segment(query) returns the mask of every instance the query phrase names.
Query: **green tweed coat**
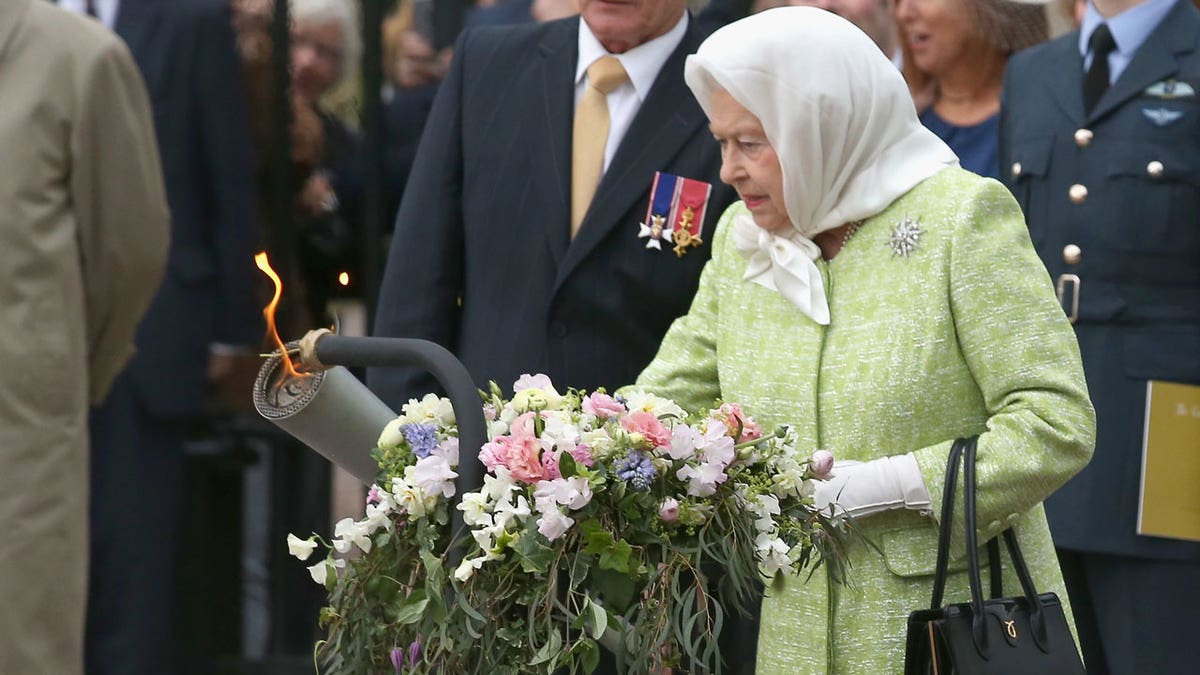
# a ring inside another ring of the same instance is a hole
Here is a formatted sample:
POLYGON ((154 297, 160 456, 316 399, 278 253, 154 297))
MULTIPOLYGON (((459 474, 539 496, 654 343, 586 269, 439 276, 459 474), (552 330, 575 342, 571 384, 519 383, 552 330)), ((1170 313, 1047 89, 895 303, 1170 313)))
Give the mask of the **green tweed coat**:
MULTIPOLYGON (((832 261, 820 261, 832 318, 829 327, 816 324, 777 293, 742 279, 746 260, 733 248, 731 218, 746 209, 739 201, 726 211, 714 235, 714 252, 689 313, 673 323, 656 358, 639 378, 636 386, 669 397, 692 409, 707 407, 716 398, 740 403, 768 429, 783 421, 797 426, 804 451, 825 448, 841 459, 865 460, 914 452, 938 514, 948 453, 954 438, 980 433, 978 461, 980 542, 1014 524, 1037 588, 1066 596, 1041 502, 1085 465, 1093 449, 1095 422, 1075 339, 1028 235, 1018 205, 1000 184, 953 167, 937 173, 867 221, 832 261), (919 244, 907 257, 892 251, 893 228, 906 219, 918 224, 919 244)), ((902 673, 906 617, 929 602, 936 552, 937 522, 914 511, 897 510, 860 519, 861 528, 883 553, 862 545, 851 553, 852 587, 831 586, 822 575, 788 579, 783 591, 771 591, 763 606, 758 652, 759 673, 902 673)), ((960 535, 946 601, 969 600, 960 535)), ((1020 591, 1014 576, 1006 571, 1006 593, 1020 591)), ((961 503, 955 508, 961 533, 961 503)))

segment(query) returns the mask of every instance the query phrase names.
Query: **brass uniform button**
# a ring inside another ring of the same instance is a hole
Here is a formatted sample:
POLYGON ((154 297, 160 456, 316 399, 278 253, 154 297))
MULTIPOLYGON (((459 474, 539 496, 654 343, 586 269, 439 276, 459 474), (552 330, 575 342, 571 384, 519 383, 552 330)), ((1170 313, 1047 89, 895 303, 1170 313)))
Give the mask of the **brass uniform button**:
POLYGON ((1022 171, 1022 166, 1020 162, 1014 162, 1011 167, 1011 173, 1013 177, 1017 177, 1021 175, 1022 171))
POLYGON ((1082 148, 1088 146, 1092 140, 1094 136, 1093 132, 1091 130, 1084 128, 1080 128, 1074 134, 1074 139, 1077 145, 1082 148))
POLYGON ((1159 161, 1155 160, 1150 162, 1147 166, 1147 173, 1152 177, 1157 178, 1163 175, 1164 169, 1164 165, 1159 161))
POLYGON ((1081 248, 1075 244, 1069 244, 1063 248, 1063 258, 1066 263, 1070 265, 1077 265, 1081 260, 1081 248))
POLYGON ((1069 198, 1072 203, 1077 204, 1081 204, 1085 202, 1088 195, 1088 191, 1087 187, 1081 184, 1072 184, 1069 189, 1069 198))

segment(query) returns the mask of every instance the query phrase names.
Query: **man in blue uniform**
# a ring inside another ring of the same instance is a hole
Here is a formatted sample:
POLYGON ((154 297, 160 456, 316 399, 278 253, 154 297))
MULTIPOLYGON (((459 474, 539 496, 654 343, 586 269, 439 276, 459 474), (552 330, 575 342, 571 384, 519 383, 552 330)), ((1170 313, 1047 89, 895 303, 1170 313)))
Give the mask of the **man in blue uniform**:
POLYGON ((1080 30, 1015 56, 1009 63, 1003 95, 1000 141, 1001 174, 1025 210, 1032 239, 1060 289, 1065 309, 1073 319, 1098 420, 1097 446, 1091 465, 1046 502, 1047 513, 1063 566, 1089 673, 1195 673, 1195 609, 1200 601, 1200 543, 1139 534, 1138 521, 1148 382, 1160 380, 1200 386, 1200 14, 1189 0, 1091 0, 1080 30))

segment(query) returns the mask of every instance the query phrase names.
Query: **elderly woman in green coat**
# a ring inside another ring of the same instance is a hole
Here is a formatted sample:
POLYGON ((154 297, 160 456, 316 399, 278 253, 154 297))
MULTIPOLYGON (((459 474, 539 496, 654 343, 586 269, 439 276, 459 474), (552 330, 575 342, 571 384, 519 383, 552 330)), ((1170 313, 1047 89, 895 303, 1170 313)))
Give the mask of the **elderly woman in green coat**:
MULTIPOLYGON (((764 12, 714 33, 687 63, 686 80, 708 115, 723 154, 722 179, 736 188, 742 200, 727 209, 714 234, 713 254, 689 313, 676 322, 636 386, 700 409, 719 398, 738 402, 764 422, 794 424, 805 448, 831 450, 839 459, 835 479, 817 491, 818 506, 836 499, 874 545, 851 549, 851 586, 832 585, 823 576, 787 580, 764 600, 757 653, 759 673, 901 673, 907 615, 929 603, 946 461, 954 438, 978 434, 978 515, 983 541, 1014 525, 1038 590, 1066 596, 1041 502, 1086 464, 1093 448, 1095 422, 1075 340, 1029 238, 1018 205, 1000 184, 959 169, 953 152, 919 123, 904 83, 894 67, 858 28, 831 14, 806 7, 764 12)), ((947 593, 948 602, 969 599, 960 537, 947 593)), ((1019 588, 1008 568, 1005 588, 1019 588)))

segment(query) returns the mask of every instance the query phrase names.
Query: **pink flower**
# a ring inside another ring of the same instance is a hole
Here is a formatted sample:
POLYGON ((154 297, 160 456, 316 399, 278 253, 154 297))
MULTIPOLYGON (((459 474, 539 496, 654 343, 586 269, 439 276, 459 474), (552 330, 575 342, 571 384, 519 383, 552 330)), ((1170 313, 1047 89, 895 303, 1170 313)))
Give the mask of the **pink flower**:
POLYGON ((368 504, 379 504, 381 501, 380 491, 377 485, 371 485, 367 495, 366 502, 368 504))
POLYGON ((534 436, 534 413, 528 411, 514 419, 510 426, 510 433, 515 436, 522 435, 534 436))
POLYGON ((508 467, 512 438, 509 436, 498 436, 481 448, 478 458, 490 472, 495 473, 497 467, 508 467))
POLYGON ((593 466, 594 460, 591 454, 589 445, 578 445, 569 451, 575 461, 589 468, 593 466))
POLYGON ((513 434, 509 446, 508 461, 506 465, 514 479, 527 483, 533 483, 545 477, 545 470, 541 461, 541 454, 542 448, 539 440, 531 434, 513 434))
POLYGON ((582 401, 582 408, 583 412, 604 419, 615 417, 626 412, 625 406, 612 397, 606 394, 598 392, 593 392, 582 401))
POLYGON ((760 425, 751 417, 745 414, 738 403, 724 403, 716 412, 715 416, 723 421, 731 434, 736 433, 741 426, 741 435, 734 439, 738 443, 757 440, 762 437, 762 430, 760 425))
POLYGON ((679 513, 679 502, 673 498, 665 498, 660 506, 659 516, 662 521, 670 523, 677 521, 679 513))
POLYGON ((547 452, 543 452, 541 459, 545 480, 551 480, 560 478, 561 474, 559 466, 558 453, 547 452))
POLYGON ((621 419, 621 426, 630 433, 640 433, 655 447, 670 446, 672 439, 672 433, 651 413, 641 411, 632 413, 621 419))
POLYGON ((817 450, 813 454, 810 460, 809 469, 814 478, 823 480, 828 478, 833 467, 834 461, 834 456, 830 451, 824 450, 817 450))

